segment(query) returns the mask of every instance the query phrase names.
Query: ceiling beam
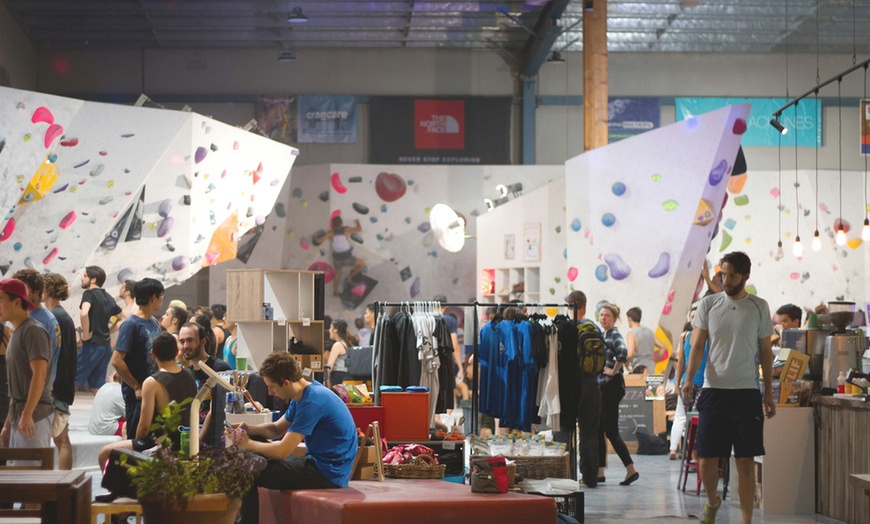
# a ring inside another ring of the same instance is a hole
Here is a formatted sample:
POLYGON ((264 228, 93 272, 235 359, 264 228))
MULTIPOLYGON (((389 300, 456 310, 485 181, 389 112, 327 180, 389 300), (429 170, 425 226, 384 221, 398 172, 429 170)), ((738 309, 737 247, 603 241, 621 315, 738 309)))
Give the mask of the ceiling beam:
POLYGON ((527 77, 534 77, 545 62, 553 45, 562 32, 562 28, 558 24, 559 20, 570 2, 570 0, 552 0, 544 8, 534 27, 534 36, 530 36, 519 59, 523 65, 522 74, 527 77))

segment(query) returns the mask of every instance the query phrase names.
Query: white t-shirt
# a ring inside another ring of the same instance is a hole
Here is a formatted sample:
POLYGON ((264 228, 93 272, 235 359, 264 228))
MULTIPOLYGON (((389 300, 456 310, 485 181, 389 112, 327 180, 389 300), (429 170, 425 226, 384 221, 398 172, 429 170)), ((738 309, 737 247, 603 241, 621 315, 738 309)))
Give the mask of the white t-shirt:
POLYGON ((704 298, 699 302, 693 326, 708 331, 709 350, 704 383, 704 388, 737 389, 758 389, 758 358, 759 339, 769 337, 774 333, 768 303, 763 299, 749 294, 739 300, 734 300, 725 293, 721 292, 704 298))
POLYGON ((118 429, 118 421, 125 416, 125 406, 120 383, 110 382, 106 382, 97 392, 94 398, 88 426, 88 433, 95 435, 114 435, 118 429))

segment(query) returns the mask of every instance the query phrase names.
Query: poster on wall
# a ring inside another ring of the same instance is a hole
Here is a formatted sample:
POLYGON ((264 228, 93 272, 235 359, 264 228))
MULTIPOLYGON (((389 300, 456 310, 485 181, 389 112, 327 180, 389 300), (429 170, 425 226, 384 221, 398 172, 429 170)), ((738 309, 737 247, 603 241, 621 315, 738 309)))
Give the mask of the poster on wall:
POLYGON ((264 135, 273 140, 290 145, 298 143, 297 114, 296 96, 262 96, 257 99, 255 117, 259 128, 264 135))
POLYGON ((610 97, 608 103, 608 135, 610 143, 618 141, 660 127, 661 106, 659 98, 619 97, 610 97))
POLYGON ((511 99, 506 97, 491 97, 422 99, 407 97, 372 97, 369 102, 370 116, 370 164, 510 164, 510 121, 511 99), (486 122, 485 126, 476 124, 486 122))
POLYGON ((357 102, 355 96, 337 96, 318 95, 314 96, 298 96, 298 137, 299 143, 357 143, 357 102))
POLYGON ((860 106, 861 115, 860 122, 860 155, 870 155, 870 100, 862 100, 860 106))
POLYGON ((751 109, 745 132, 742 136, 741 145, 745 146, 794 147, 797 139, 797 147, 820 147, 822 143, 822 120, 821 105, 816 99, 802 99, 800 103, 785 110, 779 120, 789 131, 783 136, 769 124, 773 113, 789 101, 784 98, 694 98, 676 97, 675 101, 677 121, 685 120, 729 105, 751 103, 751 109))
POLYGON ((515 258, 515 234, 506 234, 504 237, 504 258, 507 260, 511 260, 515 258))
POLYGON ((524 226, 524 261, 529 262, 535 262, 540 261, 541 253, 541 223, 526 223, 524 226))

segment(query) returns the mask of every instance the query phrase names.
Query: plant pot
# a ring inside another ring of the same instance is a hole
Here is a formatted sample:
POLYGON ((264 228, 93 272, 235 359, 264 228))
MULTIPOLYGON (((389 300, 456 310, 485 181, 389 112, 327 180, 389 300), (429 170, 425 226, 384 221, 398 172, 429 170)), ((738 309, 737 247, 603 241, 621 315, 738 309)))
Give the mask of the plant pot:
POLYGON ((230 499, 224 494, 201 494, 188 498, 184 503, 167 507, 166 505, 145 500, 139 500, 143 510, 144 521, 164 524, 233 524, 237 512, 241 505, 241 498, 230 499))

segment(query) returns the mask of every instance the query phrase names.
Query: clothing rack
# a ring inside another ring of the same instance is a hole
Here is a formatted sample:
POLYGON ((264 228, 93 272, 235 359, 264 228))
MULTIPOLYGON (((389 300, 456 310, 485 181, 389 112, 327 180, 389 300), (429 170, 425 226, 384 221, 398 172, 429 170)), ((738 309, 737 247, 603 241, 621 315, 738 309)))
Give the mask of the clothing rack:
MULTIPOLYGON (((479 322, 479 311, 481 307, 501 309, 509 307, 558 308, 573 309, 573 319, 577 318, 577 304, 559 303, 515 302, 499 303, 463 302, 411 301, 388 302, 384 301, 375 302, 375 319, 379 318, 385 307, 413 307, 417 305, 443 307, 454 307, 473 308, 472 354, 474 360, 471 397, 472 403, 472 433, 477 434, 479 430, 478 423, 478 338, 480 329, 479 322)), ((569 437, 568 450, 570 455, 571 473, 572 480, 577 478, 576 451, 577 447, 576 440, 576 431, 572 431, 569 437)), ((466 329, 465 336, 469 334, 466 329)), ((461 374, 465 371, 460 369, 461 374)))

